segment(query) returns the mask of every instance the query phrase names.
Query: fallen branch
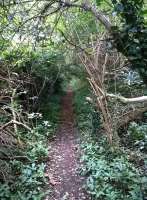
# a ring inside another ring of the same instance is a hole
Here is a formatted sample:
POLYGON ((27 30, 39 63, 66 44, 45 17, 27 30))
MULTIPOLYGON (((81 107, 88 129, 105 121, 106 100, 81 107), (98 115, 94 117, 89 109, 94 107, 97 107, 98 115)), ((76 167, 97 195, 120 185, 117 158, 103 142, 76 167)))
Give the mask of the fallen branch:
POLYGON ((147 102, 147 96, 144 96, 132 98, 128 98, 121 96, 107 93, 106 96, 106 97, 115 98, 115 99, 120 101, 121 102, 126 104, 127 103, 138 103, 147 102))
POLYGON ((0 127, 0 131, 1 131, 9 126, 13 124, 21 126, 29 131, 33 130, 28 126, 27 125, 17 121, 13 120, 11 120, 11 121, 7 123, 0 127))

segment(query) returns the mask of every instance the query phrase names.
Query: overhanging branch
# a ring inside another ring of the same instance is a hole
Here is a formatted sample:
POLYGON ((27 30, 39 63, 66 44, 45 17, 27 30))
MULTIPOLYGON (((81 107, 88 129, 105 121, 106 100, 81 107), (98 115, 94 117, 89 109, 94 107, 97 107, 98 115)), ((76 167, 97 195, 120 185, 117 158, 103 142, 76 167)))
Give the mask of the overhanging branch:
POLYGON ((66 1, 58 0, 59 4, 63 5, 61 6, 64 7, 70 8, 71 7, 80 8, 86 11, 88 11, 92 13, 93 13, 97 20, 101 22, 105 27, 108 31, 111 31, 112 27, 112 25, 108 18, 105 15, 102 11, 98 10, 96 6, 90 5, 90 3, 86 3, 78 4, 68 1, 66 1))

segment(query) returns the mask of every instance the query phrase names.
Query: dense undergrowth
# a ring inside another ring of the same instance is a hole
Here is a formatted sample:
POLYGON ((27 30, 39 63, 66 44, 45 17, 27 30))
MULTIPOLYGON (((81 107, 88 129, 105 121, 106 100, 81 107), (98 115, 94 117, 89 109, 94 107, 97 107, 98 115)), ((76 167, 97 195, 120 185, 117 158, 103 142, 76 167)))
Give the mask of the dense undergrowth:
POLYGON ((58 68, 57 63, 57 58, 54 53, 51 52, 49 57, 48 51, 43 54, 39 51, 35 52, 25 45, 13 50, 8 46, 6 50, 1 53, 1 66, 0 71, 2 80, 0 84, 1 90, 0 115, 1 113, 0 122, 1 127, 0 136, 0 199, 5 200, 40 200, 44 198, 46 194, 51 191, 46 191, 45 187, 47 179, 45 176, 46 163, 48 159, 48 155, 50 148, 48 141, 54 134, 58 121, 60 106, 60 99, 61 93, 57 90, 60 90, 61 79, 57 75, 58 68))
POLYGON ((25 162, 17 159, 18 156, 15 154, 15 158, 5 165, 10 168, 10 172, 12 177, 4 183, 1 184, 0 191, 1 189, 0 195, 1 199, 42 199, 40 198, 44 195, 42 192, 42 187, 45 182, 44 169, 45 171, 45 165, 43 161, 45 157, 47 157, 48 153, 48 149, 44 142, 45 136, 43 140, 42 138, 43 136, 48 133, 47 130, 43 133, 44 126, 40 125, 33 130, 33 132, 30 140, 30 133, 24 133, 25 137, 29 138, 29 143, 25 144, 25 147, 24 147, 20 149, 19 148, 20 156, 21 157, 26 160, 25 162))
MULTIPOLYGON (((10 161, 5 161, 1 160, 1 173, 3 177, 3 182, 0 183, 0 199, 5 200, 40 200, 45 197, 46 194, 50 192, 49 188, 46 192, 45 185, 47 180, 45 176, 45 172, 46 164, 48 157, 49 150, 48 141, 53 135, 55 130, 58 119, 59 112, 60 106, 59 108, 60 95, 54 95, 51 99, 47 99, 47 102, 44 102, 42 112, 44 117, 36 121, 36 125, 31 132, 27 132, 23 130, 19 131, 18 135, 21 142, 20 146, 16 147, 14 152, 9 152, 8 159, 10 161), (54 116, 54 118, 51 117, 54 116), (6 181, 5 179, 6 176, 6 181)), ((14 149, 12 147, 11 151, 14 149)))
POLYGON ((91 195, 93 200, 125 200, 143 200, 147 198, 147 184, 146 169, 147 159, 146 155, 141 151, 145 151, 146 145, 145 141, 147 137, 146 133, 146 125, 144 124, 137 125, 135 122, 130 124, 125 140, 127 143, 126 147, 122 141, 119 148, 110 146, 106 138, 102 133, 101 125, 100 120, 97 124, 98 127, 94 127, 95 123, 93 125, 93 114, 95 117, 95 112, 92 105, 85 101, 88 94, 91 95, 86 88, 82 88, 75 93, 75 105, 79 130, 81 133, 81 146, 83 153, 81 159, 83 166, 81 169, 81 174, 86 176, 86 188, 91 195))

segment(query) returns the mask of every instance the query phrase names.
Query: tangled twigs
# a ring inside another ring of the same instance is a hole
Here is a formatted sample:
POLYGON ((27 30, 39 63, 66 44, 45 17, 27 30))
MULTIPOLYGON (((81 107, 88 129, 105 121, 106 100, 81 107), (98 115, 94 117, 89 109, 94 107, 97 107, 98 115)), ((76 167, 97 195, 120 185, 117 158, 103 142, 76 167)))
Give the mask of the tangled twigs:
MULTIPOLYGON (((105 129, 108 140, 111 145, 113 142, 113 131, 111 118, 107 103, 107 99, 105 95, 105 91, 106 91, 104 82, 105 78, 105 74, 107 66, 110 61, 113 63, 113 61, 111 57, 106 54, 108 53, 104 52, 103 47, 104 44, 101 41, 103 40, 98 40, 95 45, 95 41, 92 41, 93 46, 92 49, 93 52, 92 55, 88 56, 88 55, 84 53, 81 56, 80 54, 80 58, 83 64, 84 65, 88 75, 88 78, 87 78, 93 91, 93 93, 95 97, 97 109, 102 113, 102 117, 103 125, 105 129), (97 98, 99 97, 103 96, 102 97, 104 98, 97 98)), ((102 39, 106 36, 104 35, 103 34, 102 39)))

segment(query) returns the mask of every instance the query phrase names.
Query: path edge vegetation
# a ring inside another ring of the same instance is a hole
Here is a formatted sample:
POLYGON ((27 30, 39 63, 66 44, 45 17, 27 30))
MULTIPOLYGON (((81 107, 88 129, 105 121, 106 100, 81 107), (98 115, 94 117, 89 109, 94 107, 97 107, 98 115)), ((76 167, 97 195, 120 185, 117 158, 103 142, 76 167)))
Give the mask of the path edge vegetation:
MULTIPOLYGON (((128 200, 142 200, 146 198, 147 192, 147 186, 146 188, 147 179, 145 170, 138 169, 138 164, 134 162, 136 162, 137 157, 141 160, 144 159, 141 154, 136 155, 135 159, 135 153, 128 148, 118 147, 114 150, 107 140, 106 136, 103 135, 102 126, 100 118, 100 114, 95 109, 86 99, 88 93, 90 96, 90 91, 85 88, 81 88, 75 93, 74 102, 75 110, 77 118, 76 122, 81 139, 80 141, 82 154, 81 157, 80 175, 86 177, 86 182, 84 186, 92 199, 97 200, 119 200, 123 199, 128 200), (137 156, 142 156, 140 158, 137 156)), ((138 124, 135 126, 139 128, 138 124)), ((131 124, 130 129, 131 131, 131 124)))

